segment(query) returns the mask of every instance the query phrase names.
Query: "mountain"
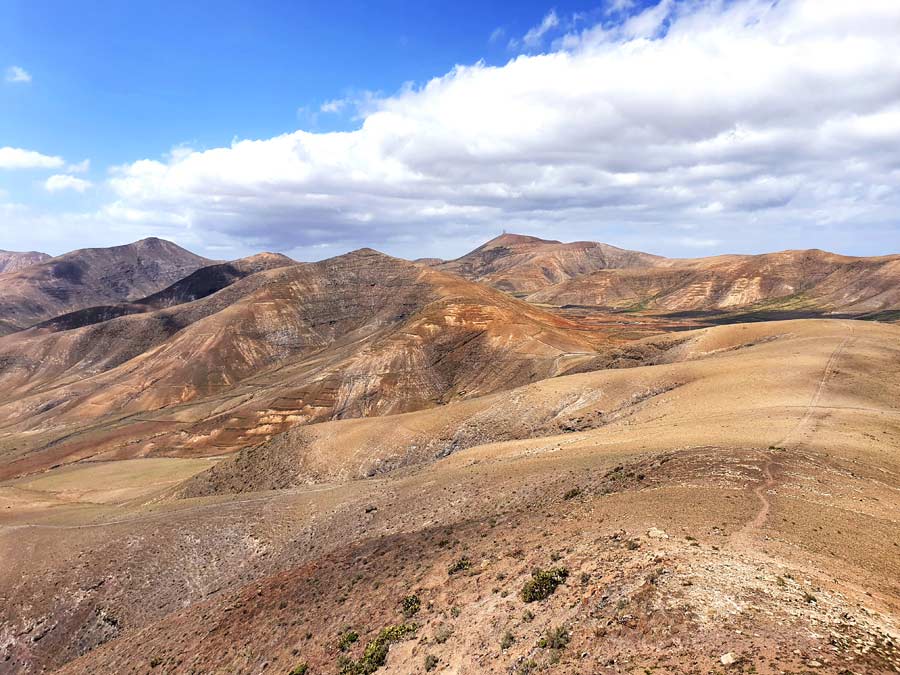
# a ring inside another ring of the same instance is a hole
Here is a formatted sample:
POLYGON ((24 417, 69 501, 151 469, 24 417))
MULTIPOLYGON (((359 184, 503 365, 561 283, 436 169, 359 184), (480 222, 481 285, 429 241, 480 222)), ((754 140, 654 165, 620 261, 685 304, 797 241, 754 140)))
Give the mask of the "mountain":
POLYGON ((146 439, 146 444, 131 442, 127 446, 142 453, 209 454, 240 448, 297 424, 408 411, 489 393, 560 374, 595 357, 603 336, 572 321, 562 319, 491 288, 367 249, 317 263, 287 265, 251 274, 204 298, 162 309, 128 314, 66 330, 52 323, 0 339, 0 438, 17 438, 20 461, 6 463, 0 473, 32 470, 122 445, 124 437, 146 439))
POLYGON ((660 264, 664 259, 654 255, 621 249, 607 244, 586 241, 567 243, 528 236, 504 233, 456 260, 434 263, 435 268, 487 284, 507 292, 518 294, 534 293, 551 284, 555 284, 600 270, 614 268, 642 268, 660 264))
POLYGON ((32 251, 28 252, 18 252, 8 251, 0 249, 0 274, 17 272, 25 268, 46 261, 52 257, 45 253, 32 251))
POLYGON ((528 296, 530 302, 554 305, 579 305, 648 310, 660 312, 730 310, 753 307, 774 310, 815 310, 821 312, 840 312, 863 313, 900 308, 900 255, 867 258, 843 256, 818 250, 800 250, 748 256, 731 255, 697 259, 660 261, 657 267, 644 269, 604 270, 547 287, 528 296))
POLYGON ((131 244, 106 248, 80 249, 39 263, 15 272, 0 274, 0 320, 15 328, 22 329, 62 314, 88 307, 120 302, 149 295, 158 291, 211 262, 180 247, 173 243, 155 238, 148 238, 131 244))

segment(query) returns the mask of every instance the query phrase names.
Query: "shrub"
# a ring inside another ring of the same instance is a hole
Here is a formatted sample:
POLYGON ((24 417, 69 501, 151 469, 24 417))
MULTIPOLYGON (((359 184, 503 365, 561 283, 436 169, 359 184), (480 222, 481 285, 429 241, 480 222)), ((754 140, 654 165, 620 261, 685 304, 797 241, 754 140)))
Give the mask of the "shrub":
POLYGON ((531 602, 543 600, 550 596, 556 589, 561 584, 565 581, 569 574, 568 570, 564 568, 559 567, 543 570, 537 570, 532 573, 532 578, 526 582, 522 589, 521 593, 522 599, 526 602, 531 602))
POLYGON ((452 628, 449 627, 443 624, 442 624, 436 628, 434 635, 434 639, 437 644, 442 644, 446 642, 453 633, 452 628))
POLYGON ((564 626, 560 626, 550 630, 539 641, 538 646, 542 648, 547 648, 555 650, 560 650, 565 648, 568 644, 570 640, 570 635, 568 629, 564 626))
POLYGON ((289 675, 307 675, 308 671, 308 666, 305 662, 297 665, 290 671, 289 675))
POLYGON ((527 609, 523 612, 522 619, 525 622, 531 622, 534 618, 534 614, 531 610, 527 609))
POLYGON ((420 599, 415 595, 410 595, 403 598, 401 602, 401 607, 404 617, 410 618, 418 612, 421 606, 420 599))
POLYGON ((417 630, 417 626, 413 624, 399 624, 386 627, 382 629, 378 636, 367 644, 363 654, 357 662, 343 656, 339 661, 341 675, 370 675, 375 672, 386 663, 387 657, 391 644, 401 640, 417 630))
POLYGON ((577 497, 581 494, 581 489, 576 487, 570 489, 563 494, 563 500, 569 500, 573 499, 577 497))
POLYGON ((505 650, 512 646, 515 642, 515 638, 511 632, 507 630, 501 638, 500 645, 501 650, 505 650))
POLYGON ((338 648, 343 652, 348 651, 352 645, 358 641, 359 637, 358 633, 352 630, 344 633, 340 638, 338 642, 338 648))
POLYGON ((456 561, 449 566, 448 570, 448 574, 452 575, 457 573, 471 569, 472 564, 468 557, 461 557, 456 561))
POLYGON ((424 667, 427 672, 434 670, 437 666, 439 662, 438 658, 434 654, 430 654, 425 656, 424 667))

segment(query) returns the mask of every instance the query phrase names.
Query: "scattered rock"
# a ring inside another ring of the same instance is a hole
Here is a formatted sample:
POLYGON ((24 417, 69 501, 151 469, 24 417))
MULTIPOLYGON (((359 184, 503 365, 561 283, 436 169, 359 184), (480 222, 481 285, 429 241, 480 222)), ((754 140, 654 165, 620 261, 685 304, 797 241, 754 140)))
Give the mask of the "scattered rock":
POLYGON ((720 658, 720 663, 725 666, 730 666, 738 662, 739 658, 737 655, 732 652, 724 653, 720 658))
POLYGON ((669 535, 664 531, 655 527, 651 527, 647 532, 647 536, 654 539, 668 539, 669 535))

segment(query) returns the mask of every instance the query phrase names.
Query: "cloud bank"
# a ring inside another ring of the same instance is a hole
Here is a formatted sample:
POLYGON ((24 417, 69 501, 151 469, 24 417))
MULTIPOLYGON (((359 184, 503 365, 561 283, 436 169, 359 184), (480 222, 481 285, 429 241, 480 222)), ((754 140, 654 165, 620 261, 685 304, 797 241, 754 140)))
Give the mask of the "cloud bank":
POLYGON ((41 169, 54 168, 64 165, 62 157, 46 155, 35 151, 25 149, 6 146, 7 147, 0 147, 0 169, 41 169))
POLYGON ((549 53, 522 55, 501 66, 467 65, 388 97, 367 99, 357 130, 329 133, 295 132, 264 140, 239 140, 226 147, 198 151, 182 150, 163 161, 148 158, 115 168, 109 182, 115 198, 96 216, 189 242, 237 242, 245 248, 298 249, 371 245, 393 251, 446 254, 504 228, 540 234, 600 239, 666 253, 717 248, 766 249, 797 242, 807 245, 851 245, 868 236, 900 242, 900 4, 894 0, 758 0, 677 2, 665 0, 637 14, 610 17, 579 32, 558 37, 549 53))

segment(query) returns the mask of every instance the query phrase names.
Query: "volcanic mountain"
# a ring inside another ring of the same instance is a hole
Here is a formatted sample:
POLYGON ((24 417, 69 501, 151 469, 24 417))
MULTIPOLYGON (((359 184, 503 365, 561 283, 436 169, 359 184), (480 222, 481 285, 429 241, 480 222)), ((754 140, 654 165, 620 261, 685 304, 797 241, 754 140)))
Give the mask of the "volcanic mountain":
POLYGON ((17 252, 0 250, 0 274, 7 273, 17 272, 27 267, 49 260, 51 256, 45 253, 32 251, 28 252, 17 252))
POLYGON ((129 453, 208 454, 245 446, 298 423, 408 411, 477 396, 559 374, 593 358, 603 338, 596 333, 482 285, 365 249, 317 263, 288 265, 253 273, 199 300, 96 322, 61 319, 0 340, 0 416, 7 443, 15 446, 22 462, 7 462, 4 471, 30 471, 71 458, 100 455, 130 437, 129 453))
POLYGON ((149 238, 131 244, 106 248, 81 249, 40 262, 15 272, 0 274, 0 316, 10 327, 22 329, 62 314, 87 307, 119 302, 149 295, 158 291, 211 262, 170 242, 154 238, 149 238))
POLYGON ((800 250, 750 256, 733 255, 684 260, 670 259, 659 261, 654 268, 599 271, 544 288, 527 297, 530 302, 557 305, 583 305, 670 312, 694 310, 703 311, 756 307, 774 310, 815 310, 821 312, 869 313, 900 308, 900 255, 867 258, 843 256, 819 250, 800 250))
POLYGON ((585 241, 569 243, 521 235, 504 233, 458 259, 445 262, 426 259, 439 270, 456 274, 516 294, 534 293, 545 287, 600 270, 615 268, 642 268, 657 265, 665 259, 650 254, 621 249, 607 244, 585 241))

